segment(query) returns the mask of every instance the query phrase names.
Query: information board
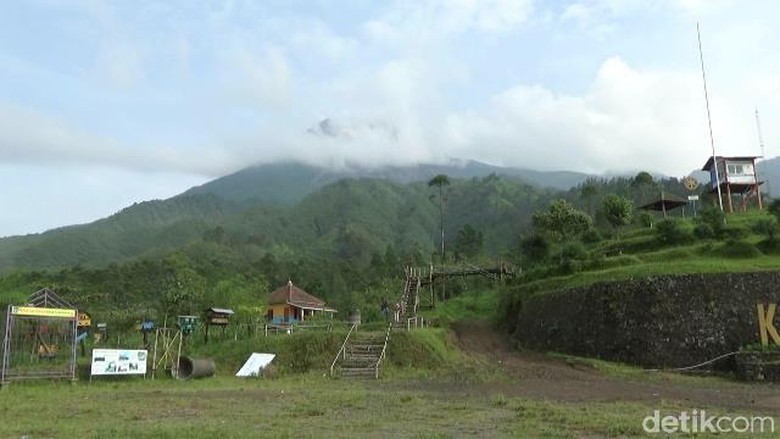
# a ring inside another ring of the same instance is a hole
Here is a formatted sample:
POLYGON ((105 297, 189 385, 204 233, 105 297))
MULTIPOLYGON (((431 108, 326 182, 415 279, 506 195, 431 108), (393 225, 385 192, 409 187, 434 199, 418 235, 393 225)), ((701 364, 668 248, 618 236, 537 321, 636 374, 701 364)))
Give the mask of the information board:
POLYGON ((259 353, 252 353, 248 360, 244 364, 236 375, 238 377, 246 377, 259 375, 260 371, 270 364, 275 357, 275 354, 259 353))
POLYGON ((147 350, 113 349, 93 349, 92 353, 91 374, 95 376, 102 375, 142 375, 146 373, 147 367, 147 350))

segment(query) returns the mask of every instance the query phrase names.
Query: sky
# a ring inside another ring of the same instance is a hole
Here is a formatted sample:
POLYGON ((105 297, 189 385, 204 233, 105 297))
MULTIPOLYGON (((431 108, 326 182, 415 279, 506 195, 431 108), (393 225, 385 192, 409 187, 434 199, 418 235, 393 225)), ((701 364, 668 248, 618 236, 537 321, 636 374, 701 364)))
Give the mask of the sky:
POLYGON ((261 1, 139 0, 8 0, 0 10, 0 236, 36 233, 55 227, 92 221, 144 200, 162 199, 251 165, 290 159, 329 166, 435 163, 467 158, 501 166, 594 173, 646 171, 680 177, 703 165, 711 151, 696 28, 700 25, 715 148, 718 155, 778 155, 780 104, 780 26, 775 25, 780 3, 772 0, 546 0, 265 0, 261 1), (764 149, 760 147, 755 110, 759 110, 764 149))

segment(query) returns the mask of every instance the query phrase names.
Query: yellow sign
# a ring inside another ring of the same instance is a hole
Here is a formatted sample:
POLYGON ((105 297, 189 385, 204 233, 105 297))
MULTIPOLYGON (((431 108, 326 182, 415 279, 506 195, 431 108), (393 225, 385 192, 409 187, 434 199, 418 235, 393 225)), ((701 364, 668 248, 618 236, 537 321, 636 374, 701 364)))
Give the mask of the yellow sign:
POLYGON ((768 346, 770 337, 775 344, 780 345, 780 335, 774 325, 774 318, 777 305, 776 303, 769 303, 765 309, 764 304, 760 303, 757 306, 757 313, 761 343, 764 346, 768 346))
POLYGON ((76 318, 76 310, 70 309, 49 308, 45 308, 21 306, 11 306, 11 314, 21 316, 49 317, 56 318, 76 318))

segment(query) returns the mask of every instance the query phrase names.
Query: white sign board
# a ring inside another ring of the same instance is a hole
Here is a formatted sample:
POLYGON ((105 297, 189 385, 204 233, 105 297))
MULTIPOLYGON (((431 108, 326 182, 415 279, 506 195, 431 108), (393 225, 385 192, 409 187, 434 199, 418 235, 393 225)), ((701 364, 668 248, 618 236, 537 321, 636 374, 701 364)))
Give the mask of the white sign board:
POLYGON ((148 354, 146 350, 112 349, 93 349, 92 354, 91 371, 91 375, 142 375, 146 373, 147 365, 147 358, 148 354))
POLYGON ((261 370, 265 368, 275 358, 275 354, 257 353, 252 353, 250 357, 236 374, 237 377, 241 377, 258 376, 261 370))
POLYGON ((689 195, 688 198, 689 201, 694 201, 699 200, 699 196, 697 195, 689 195))

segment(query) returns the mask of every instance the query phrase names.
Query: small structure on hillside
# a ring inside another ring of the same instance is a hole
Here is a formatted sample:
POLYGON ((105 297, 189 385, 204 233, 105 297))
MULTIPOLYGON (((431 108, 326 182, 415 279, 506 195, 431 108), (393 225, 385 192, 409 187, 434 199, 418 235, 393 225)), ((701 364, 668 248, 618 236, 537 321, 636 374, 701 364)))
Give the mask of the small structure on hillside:
POLYGON ((2 367, 0 371, 0 386, 15 379, 44 378, 63 378, 76 379, 76 357, 77 335, 79 319, 77 309, 49 289, 44 288, 31 295, 24 306, 9 305, 7 310, 3 346, 2 367))
POLYGON ((734 212, 734 206, 733 196, 737 195, 741 198, 740 209, 745 211, 750 200, 755 199, 759 209, 762 209, 762 201, 760 191, 760 186, 763 182, 758 180, 755 161, 759 156, 719 157, 710 157, 701 170, 710 172, 710 186, 708 192, 712 194, 717 192, 719 187, 725 199, 729 212, 734 212))
POLYGON ((663 217, 666 218, 668 211, 679 208, 686 205, 688 202, 681 198, 661 191, 659 198, 658 198, 644 205, 638 207, 638 209, 647 210, 659 211, 663 213, 663 217))
POLYGON ((230 318, 235 314, 232 309, 212 307, 205 311, 206 317, 206 325, 204 339, 207 344, 209 337, 209 328, 212 326, 222 327, 222 333, 224 334, 226 327, 230 321, 230 318))
POLYGON ((270 294, 268 301, 267 319, 274 324, 287 324, 303 322, 319 314, 326 314, 331 316, 338 311, 332 308, 327 307, 325 301, 312 295, 300 288, 294 285, 291 280, 285 286, 281 287, 270 294))

